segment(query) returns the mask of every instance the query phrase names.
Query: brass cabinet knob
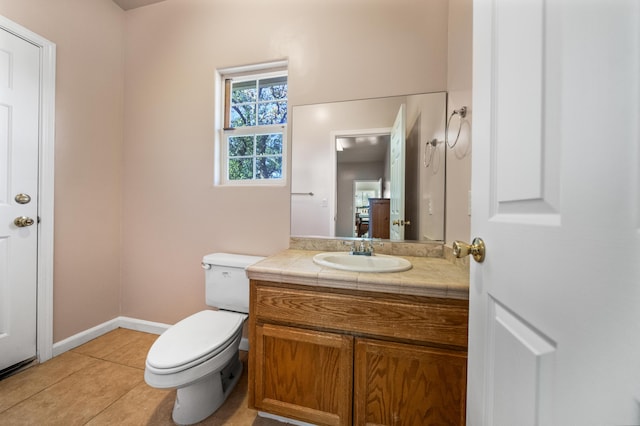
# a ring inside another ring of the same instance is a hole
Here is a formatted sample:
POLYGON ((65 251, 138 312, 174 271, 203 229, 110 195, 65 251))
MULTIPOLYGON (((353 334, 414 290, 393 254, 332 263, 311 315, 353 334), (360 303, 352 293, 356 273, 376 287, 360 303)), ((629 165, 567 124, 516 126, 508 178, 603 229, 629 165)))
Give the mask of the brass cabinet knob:
POLYGON ((23 216, 19 216, 21 217, 17 217, 14 221, 14 225, 18 227, 25 227, 30 226, 34 224, 34 219, 27 217, 23 216))
POLYGON ((398 220, 394 220, 392 223, 392 225, 402 226, 406 225, 410 225, 411 223, 410 221, 398 220))
POLYGON ((453 255, 457 258, 462 258, 468 255, 472 255, 473 258, 476 262, 481 263, 484 261, 486 252, 485 248, 485 244, 481 238, 474 238, 471 245, 460 241, 454 241, 452 245, 453 251, 453 255))

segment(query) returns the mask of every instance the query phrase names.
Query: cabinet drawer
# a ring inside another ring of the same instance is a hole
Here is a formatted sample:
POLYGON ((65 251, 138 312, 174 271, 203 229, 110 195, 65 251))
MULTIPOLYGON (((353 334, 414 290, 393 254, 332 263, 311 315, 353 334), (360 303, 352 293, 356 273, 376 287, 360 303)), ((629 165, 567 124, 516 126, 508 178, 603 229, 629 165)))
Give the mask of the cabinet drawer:
POLYGON ((462 348, 467 348, 468 303, 466 301, 399 295, 325 292, 321 290, 308 290, 291 286, 281 286, 259 281, 252 281, 252 311, 256 321, 269 321, 300 326, 307 326, 320 329, 420 342, 456 346, 462 348))

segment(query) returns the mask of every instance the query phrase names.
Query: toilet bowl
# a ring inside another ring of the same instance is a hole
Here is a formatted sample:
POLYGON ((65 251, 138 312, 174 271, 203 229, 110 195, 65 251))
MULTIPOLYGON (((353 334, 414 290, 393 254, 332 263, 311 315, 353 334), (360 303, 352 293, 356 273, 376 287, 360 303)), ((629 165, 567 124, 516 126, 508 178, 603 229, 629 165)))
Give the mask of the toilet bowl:
POLYGON ((148 385, 158 388, 177 388, 177 394, 172 416, 175 423, 185 425, 196 423, 211 415, 222 405, 241 376, 243 367, 238 355, 242 334, 243 325, 248 316, 248 289, 249 285, 245 270, 246 267, 262 259, 261 257, 218 253, 204 256, 202 265, 205 270, 207 302, 211 307, 213 302, 220 306, 224 306, 224 310, 206 310, 198 312, 180 321, 168 329, 154 342, 147 355, 144 378, 148 385))

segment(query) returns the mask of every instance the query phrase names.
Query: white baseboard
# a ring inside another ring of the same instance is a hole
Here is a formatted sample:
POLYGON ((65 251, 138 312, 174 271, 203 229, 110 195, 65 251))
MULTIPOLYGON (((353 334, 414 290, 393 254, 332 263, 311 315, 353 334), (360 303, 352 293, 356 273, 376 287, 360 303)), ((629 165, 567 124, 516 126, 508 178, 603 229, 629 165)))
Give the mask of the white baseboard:
POLYGON ((143 320, 127 317, 118 317, 119 323, 119 327, 159 335, 168 329, 171 325, 169 324, 154 322, 143 320))
MULTIPOLYGON (((172 325, 169 324, 154 322, 121 316, 79 333, 61 341, 53 344, 53 355, 54 357, 79 346, 118 328, 123 328, 160 335, 172 325)), ((248 351, 249 347, 248 339, 243 337, 240 344, 240 350, 248 351)))
POLYGON ((79 346, 118 328, 123 328, 146 332, 154 334, 160 334, 171 326, 167 324, 153 322, 126 317, 118 317, 109 321, 69 337, 53 344, 53 355, 54 357, 79 346))

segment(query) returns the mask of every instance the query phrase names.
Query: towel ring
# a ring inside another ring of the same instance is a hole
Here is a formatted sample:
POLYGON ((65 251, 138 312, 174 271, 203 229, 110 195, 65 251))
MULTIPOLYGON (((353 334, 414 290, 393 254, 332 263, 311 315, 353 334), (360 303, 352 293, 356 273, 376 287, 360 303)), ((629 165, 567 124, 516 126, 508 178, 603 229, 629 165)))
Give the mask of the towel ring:
POLYGON ((467 112, 467 108, 468 107, 464 106, 459 109, 453 111, 447 122, 445 130, 445 142, 447 146, 451 149, 453 149, 457 143, 460 135, 463 121, 462 119, 466 117, 467 112), (450 122, 454 115, 460 115, 460 121, 459 126, 455 140, 453 144, 449 144, 448 136, 449 132, 450 122))

